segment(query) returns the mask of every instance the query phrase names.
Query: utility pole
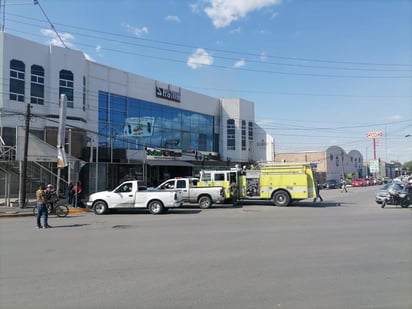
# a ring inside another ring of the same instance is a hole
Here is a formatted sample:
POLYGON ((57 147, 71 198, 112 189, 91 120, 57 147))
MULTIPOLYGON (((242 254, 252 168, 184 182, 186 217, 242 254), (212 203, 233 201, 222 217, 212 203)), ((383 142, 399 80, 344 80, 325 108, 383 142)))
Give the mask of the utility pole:
POLYGON ((0 31, 3 32, 4 32, 5 28, 5 12, 6 0, 2 1, 0 0, 0 6, 1 16, 2 16, 1 18, 2 22, 0 26, 0 31))
POLYGON ((21 176, 20 174, 21 180, 20 178, 21 188, 20 192, 21 194, 20 203, 19 207, 21 208, 25 208, 26 207, 25 203, 26 199, 26 194, 27 172, 27 158, 28 154, 29 134, 31 112, 30 108, 31 108, 30 104, 27 104, 27 108, 25 117, 25 136, 24 153, 22 171, 21 176))

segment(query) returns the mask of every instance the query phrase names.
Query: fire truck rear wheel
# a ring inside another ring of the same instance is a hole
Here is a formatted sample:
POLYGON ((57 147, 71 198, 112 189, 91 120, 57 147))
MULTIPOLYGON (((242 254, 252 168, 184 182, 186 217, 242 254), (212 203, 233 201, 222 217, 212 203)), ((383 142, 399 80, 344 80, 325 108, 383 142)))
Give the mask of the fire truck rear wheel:
POLYGON ((277 191, 273 196, 273 203, 277 206, 288 206, 290 202, 290 198, 288 193, 284 191, 277 191))

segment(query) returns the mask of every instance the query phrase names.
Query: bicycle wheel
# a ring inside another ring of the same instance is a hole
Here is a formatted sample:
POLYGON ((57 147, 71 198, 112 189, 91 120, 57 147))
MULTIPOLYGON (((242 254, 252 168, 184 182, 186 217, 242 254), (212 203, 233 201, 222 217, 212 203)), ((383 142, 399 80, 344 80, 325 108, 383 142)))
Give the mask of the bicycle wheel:
POLYGON ((56 205, 55 208, 55 212, 58 217, 65 217, 67 216, 69 212, 69 208, 65 205, 56 205))

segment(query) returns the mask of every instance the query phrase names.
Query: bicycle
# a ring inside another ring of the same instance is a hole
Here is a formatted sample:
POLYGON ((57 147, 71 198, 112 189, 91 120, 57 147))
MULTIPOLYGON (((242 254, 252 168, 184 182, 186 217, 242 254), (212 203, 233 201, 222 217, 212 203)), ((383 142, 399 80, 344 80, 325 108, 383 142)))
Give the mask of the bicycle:
MULTIPOLYGON (((65 217, 69 214, 69 210, 68 206, 59 204, 59 200, 53 200, 55 201, 50 201, 46 203, 46 206, 48 210, 48 214, 54 214, 58 216, 59 217, 65 217)), ((37 205, 33 210, 33 214, 36 215, 37 215, 37 205)))

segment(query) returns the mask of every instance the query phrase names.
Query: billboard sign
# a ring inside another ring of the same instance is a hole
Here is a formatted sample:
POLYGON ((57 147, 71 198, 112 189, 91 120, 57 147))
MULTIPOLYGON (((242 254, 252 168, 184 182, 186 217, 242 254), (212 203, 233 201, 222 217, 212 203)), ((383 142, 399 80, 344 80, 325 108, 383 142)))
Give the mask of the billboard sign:
POLYGON ((125 136, 148 137, 153 135, 154 127, 154 117, 134 117, 130 118, 126 118, 124 128, 123 130, 125 136))
POLYGON ((382 132, 376 131, 371 131, 373 132, 368 132, 367 134, 367 138, 371 139, 375 139, 383 137, 382 136, 382 132))

